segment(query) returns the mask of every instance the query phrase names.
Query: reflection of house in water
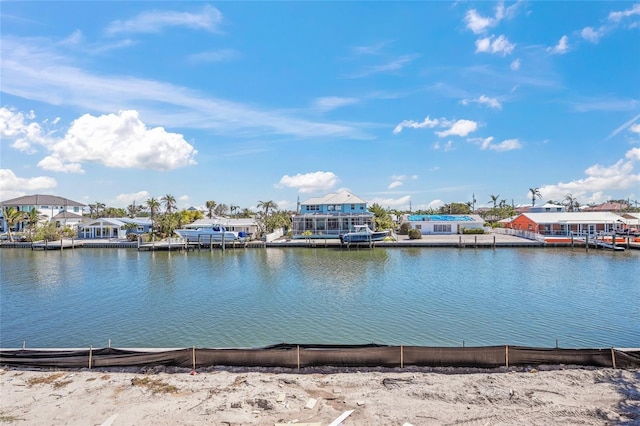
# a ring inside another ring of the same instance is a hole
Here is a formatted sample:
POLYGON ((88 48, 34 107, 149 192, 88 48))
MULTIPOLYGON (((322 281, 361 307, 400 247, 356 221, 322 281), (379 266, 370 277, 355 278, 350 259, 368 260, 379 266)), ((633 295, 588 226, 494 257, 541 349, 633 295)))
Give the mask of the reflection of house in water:
POLYGON ((340 234, 348 232, 356 225, 367 225, 374 230, 373 219, 374 215, 367 210, 367 202, 347 191, 340 192, 316 198, 311 198, 300 204, 298 213, 292 217, 293 227, 293 238, 339 238, 340 234))

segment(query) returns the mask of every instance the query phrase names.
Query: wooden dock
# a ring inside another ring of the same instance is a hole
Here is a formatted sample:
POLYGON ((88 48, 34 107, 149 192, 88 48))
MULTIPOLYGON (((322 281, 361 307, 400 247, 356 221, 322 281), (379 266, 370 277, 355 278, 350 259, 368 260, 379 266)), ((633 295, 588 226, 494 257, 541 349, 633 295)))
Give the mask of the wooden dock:
POLYGON ((79 240, 71 239, 62 239, 64 240, 50 241, 39 241, 31 243, 31 250, 59 250, 79 248, 83 247, 83 241, 79 240))

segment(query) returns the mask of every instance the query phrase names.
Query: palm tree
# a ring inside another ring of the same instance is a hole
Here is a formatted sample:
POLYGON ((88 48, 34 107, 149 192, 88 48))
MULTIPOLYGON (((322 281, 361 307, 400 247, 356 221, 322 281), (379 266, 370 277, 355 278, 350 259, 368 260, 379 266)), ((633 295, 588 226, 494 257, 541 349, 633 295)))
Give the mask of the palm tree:
POLYGON ((11 233, 11 228, 21 221, 24 217, 24 212, 18 210, 14 207, 5 208, 3 210, 3 216, 5 221, 7 225, 8 236, 10 242, 13 242, 13 237, 11 233))
POLYGON ((31 240, 32 235, 33 231, 37 229, 37 226, 40 221, 46 218, 46 216, 41 214, 37 209, 34 208, 24 215, 23 219, 28 223, 29 231, 29 239, 31 240))
POLYGON ((492 208, 496 209, 499 196, 500 196, 500 194, 496 195, 492 194, 490 196, 491 200, 489 201, 492 202, 494 207, 492 208))
POLYGON ((230 209, 232 216, 236 215, 235 214, 240 208, 239 206, 231 204, 230 209))
POLYGON ((216 215, 217 216, 221 216, 221 217, 226 215, 228 208, 226 204, 219 204, 215 206, 214 212, 216 215))
POLYGON ((540 193, 539 188, 530 188, 529 191, 531 193, 532 203, 532 207, 535 207, 535 202, 536 198, 542 198, 542 194, 540 193))
POLYGON ((573 212, 575 209, 580 207, 580 205, 576 198, 573 197, 571 193, 569 193, 564 197, 565 204, 567 207, 568 211, 573 212))
POLYGON ((96 217, 101 217, 104 215, 104 211, 106 207, 105 203, 100 202, 96 202, 94 205, 95 207, 96 217))
POLYGON ((162 204, 164 204, 166 213, 171 213, 177 208, 176 204, 176 200, 174 196, 168 194, 164 196, 161 199, 162 204))
POLYGON ((257 205, 258 208, 263 208, 265 217, 268 216, 268 213, 270 209, 274 210, 278 208, 277 204, 273 201, 269 200, 270 201, 259 201, 257 205))
POLYGON ((156 199, 152 197, 145 202, 150 214, 150 218, 153 224, 154 218, 154 217, 158 212, 160 208, 160 202, 156 199))
POLYGON ((205 205, 208 211, 207 217, 210 219, 213 217, 213 209, 215 208, 216 204, 216 202, 212 200, 208 201, 206 201, 205 205))

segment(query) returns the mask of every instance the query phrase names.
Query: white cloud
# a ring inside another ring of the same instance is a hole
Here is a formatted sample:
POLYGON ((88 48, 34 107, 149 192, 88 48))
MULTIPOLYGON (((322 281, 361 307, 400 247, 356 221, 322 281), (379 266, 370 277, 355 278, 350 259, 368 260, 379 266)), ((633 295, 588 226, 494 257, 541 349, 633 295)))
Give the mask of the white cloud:
POLYGON ((609 20, 616 22, 620 21, 623 18, 628 17, 634 15, 640 15, 640 3, 637 3, 632 6, 632 8, 627 10, 623 11, 610 12, 609 17, 608 15, 609 20))
POLYGON ((318 110, 324 112, 336 109, 340 107, 357 103, 359 99, 348 97, 338 97, 334 96, 332 97, 323 97, 315 99, 313 103, 313 107, 318 110))
POLYGON ((448 152, 452 150, 453 150, 453 141, 449 140, 443 145, 441 145, 439 141, 436 141, 433 146, 434 151, 435 150, 443 150, 444 152, 448 152))
POLYGON ((501 109, 502 107, 501 103, 499 102, 497 98, 491 98, 487 96, 483 95, 482 94, 479 98, 475 99, 465 99, 462 101, 463 105, 467 105, 470 103, 477 103, 481 104, 486 105, 492 108, 501 109))
POLYGON ((355 73, 347 76, 349 78, 358 78, 368 76, 372 74, 382 73, 395 71, 399 70, 412 63, 412 62, 421 55, 415 54, 410 55, 403 55, 396 59, 390 61, 386 63, 379 65, 371 66, 367 68, 360 72, 355 73))
POLYGON ((629 129, 629 131, 640 134, 640 124, 633 124, 629 129))
POLYGON ((396 134, 400 133, 404 128, 433 128, 439 124, 439 119, 433 119, 432 121, 428 115, 422 122, 418 122, 411 120, 404 120, 394 128, 393 133, 396 134))
POLYGON ((392 198, 373 198, 368 200, 371 206, 373 204, 378 204, 384 208, 401 207, 408 207, 410 200, 410 196, 408 195, 396 199, 392 198))
POLYGON ((108 34, 129 33, 158 33, 168 27, 184 27, 199 30, 216 31, 219 25, 222 21, 222 15, 220 11, 214 7, 206 5, 200 13, 196 13, 169 11, 158 11, 144 12, 132 19, 124 21, 115 21, 110 24, 106 30, 108 34))
POLYGON ((33 122, 27 122, 27 120, 33 120, 35 117, 34 111, 30 111, 27 115, 5 107, 0 107, 0 137, 14 141, 12 147, 21 151, 32 154, 37 151, 34 145, 44 145, 49 141, 48 136, 44 134, 40 124, 33 122))
POLYGON ((0 169, 0 200, 6 200, 22 196, 32 192, 51 189, 57 187, 57 182, 54 178, 43 176, 28 178, 23 178, 16 176, 14 172, 10 169, 0 169))
POLYGON ((298 174, 294 176, 290 176, 286 175, 282 177, 277 187, 298 188, 299 193, 311 193, 328 190, 334 187, 339 181, 338 177, 334 173, 318 171, 318 172, 303 174, 298 174))
POLYGON ((474 9, 467 10, 464 20, 468 29, 469 29, 476 34, 484 33, 488 28, 496 26, 503 18, 510 18, 514 16, 516 10, 519 5, 518 3, 508 7, 505 10, 504 4, 501 2, 497 5, 494 17, 483 17, 474 9))
MULTIPOLYGON (((499 152, 520 149, 522 146, 518 139, 509 139, 501 142, 497 144, 490 144, 486 147, 489 149, 494 150, 499 152)), ((483 149, 487 149, 484 146, 483 149)))
POLYGON ((628 151, 625 155, 626 158, 632 161, 635 161, 640 162, 640 148, 632 148, 632 149, 628 151))
POLYGON ((0 71, 3 93, 37 102, 41 102, 59 107, 68 106, 87 111, 111 112, 120 110, 124 104, 140 112, 149 124, 178 128, 204 129, 220 134, 240 132, 246 135, 284 134, 299 137, 328 137, 345 136, 357 138, 369 137, 361 130, 362 124, 319 122, 297 117, 283 110, 269 110, 212 96, 189 88, 159 81, 126 76, 112 76, 101 73, 91 73, 74 65, 76 59, 66 56, 66 50, 56 51, 57 44, 46 39, 36 38, 20 38, 4 35, 0 44, 0 71))
MULTIPOLYGON (((435 199, 437 200, 433 200, 427 204, 424 208, 425 210, 432 209, 436 210, 445 205, 446 203, 443 201, 439 199, 435 199)), ((420 209, 423 209, 422 205, 421 207, 420 205, 420 209)))
POLYGON ((511 43, 503 34, 496 38, 493 34, 491 37, 487 37, 480 39, 476 40, 476 53, 482 52, 486 53, 499 54, 503 56, 511 54, 517 44, 511 43))
POLYGON ((519 70, 521 65, 521 62, 519 58, 517 59, 516 59, 510 64, 510 68, 515 71, 519 70))
POLYGON ((615 136, 622 131, 627 128, 630 128, 631 131, 640 133, 640 131, 635 129, 639 129, 640 125, 638 124, 633 124, 636 120, 640 119, 640 113, 636 115, 636 116, 619 126, 610 133, 605 140, 605 141, 610 139, 615 136))
POLYGON ((565 35, 563 35, 555 46, 547 48, 547 52, 548 51, 554 54, 564 54, 569 51, 568 37, 565 35))
POLYGON ((134 203, 134 201, 136 205, 143 205, 150 196, 149 191, 140 191, 133 193, 126 193, 117 195, 115 199, 115 204, 122 206, 127 206, 134 203))
POLYGON ((592 27, 588 26, 588 27, 583 28, 580 33, 583 38, 584 39, 592 43, 597 43, 602 36, 604 35, 604 29, 600 28, 596 30, 592 27))
POLYGON ((396 180, 389 184, 388 189, 393 189, 395 188, 403 185, 403 182, 399 180, 396 180))
POLYGON ((461 136, 463 137, 476 130, 478 126, 476 122, 469 120, 461 119, 452 124, 450 128, 447 130, 435 133, 440 137, 446 137, 452 135, 461 136))
POLYGON ((473 33, 478 34, 483 33, 487 28, 492 27, 497 24, 497 20, 487 17, 481 17, 475 9, 470 9, 472 10, 468 10, 465 16, 465 21, 467 26, 473 33))
POLYGON ((640 161, 640 149, 634 148, 627 152, 625 156, 630 161, 620 160, 611 166, 605 167, 597 164, 590 167, 585 170, 586 178, 578 179, 566 183, 562 182, 552 185, 547 185, 540 187, 540 191, 545 199, 561 199, 569 192, 579 199, 589 198, 593 202, 601 201, 604 194, 608 191, 618 191, 633 188, 637 188, 640 183, 640 173, 634 173, 633 161, 640 161))
POLYGON ((53 171, 82 173, 81 164, 87 162, 98 163, 110 168, 128 168, 149 169, 166 171, 195 164, 194 158, 197 152, 180 134, 170 133, 161 127, 149 128, 140 120, 137 111, 121 111, 117 114, 110 114, 97 117, 87 114, 75 120, 63 138, 46 146, 51 154, 38 163, 41 168, 53 171))

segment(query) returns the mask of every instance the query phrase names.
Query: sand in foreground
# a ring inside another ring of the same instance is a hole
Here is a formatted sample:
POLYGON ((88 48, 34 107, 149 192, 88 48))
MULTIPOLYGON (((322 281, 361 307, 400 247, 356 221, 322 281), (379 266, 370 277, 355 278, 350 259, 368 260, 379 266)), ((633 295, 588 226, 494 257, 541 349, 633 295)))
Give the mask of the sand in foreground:
POLYGON ((0 371, 0 422, 30 425, 199 425, 273 425, 279 423, 311 423, 327 425, 347 411, 353 410, 342 425, 435 425, 458 424, 480 425, 635 424, 640 423, 640 370, 585 369, 515 372, 478 372, 470 374, 446 374, 430 372, 358 372, 327 374, 298 374, 218 371, 193 374, 189 372, 149 374, 99 371, 32 371, 5 369, 0 371))

